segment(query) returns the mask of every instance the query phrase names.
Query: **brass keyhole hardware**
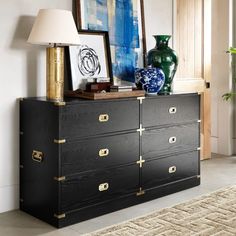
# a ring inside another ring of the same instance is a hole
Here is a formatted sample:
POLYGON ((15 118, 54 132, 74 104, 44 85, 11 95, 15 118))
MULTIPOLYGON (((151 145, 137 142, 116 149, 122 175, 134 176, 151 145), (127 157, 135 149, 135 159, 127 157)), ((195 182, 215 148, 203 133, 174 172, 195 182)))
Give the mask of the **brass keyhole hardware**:
POLYGON ((109 184, 107 183, 104 183, 100 184, 98 188, 100 192, 108 190, 109 186, 109 184))
POLYGON ((109 149, 105 148, 106 149, 100 149, 99 152, 99 156, 101 157, 105 157, 109 155, 109 149))
POLYGON ((177 108, 175 107, 170 107, 169 110, 170 115, 171 114, 175 114, 177 112, 177 108))
POLYGON ((99 122, 107 122, 109 119, 109 115, 107 114, 100 114, 99 117, 99 122))

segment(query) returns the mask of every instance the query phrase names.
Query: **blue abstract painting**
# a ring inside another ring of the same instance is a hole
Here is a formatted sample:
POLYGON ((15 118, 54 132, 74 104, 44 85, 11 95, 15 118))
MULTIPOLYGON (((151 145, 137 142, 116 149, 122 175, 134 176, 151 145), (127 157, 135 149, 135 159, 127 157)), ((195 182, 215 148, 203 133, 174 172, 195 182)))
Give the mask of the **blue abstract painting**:
POLYGON ((109 31, 109 35, 111 48, 111 55, 112 61, 113 77, 116 78, 132 82, 135 82, 134 74, 135 68, 139 67, 140 48, 140 39, 138 9, 139 6, 138 1, 140 0, 81 0, 81 15, 82 27, 83 29, 98 30, 104 30, 109 31))

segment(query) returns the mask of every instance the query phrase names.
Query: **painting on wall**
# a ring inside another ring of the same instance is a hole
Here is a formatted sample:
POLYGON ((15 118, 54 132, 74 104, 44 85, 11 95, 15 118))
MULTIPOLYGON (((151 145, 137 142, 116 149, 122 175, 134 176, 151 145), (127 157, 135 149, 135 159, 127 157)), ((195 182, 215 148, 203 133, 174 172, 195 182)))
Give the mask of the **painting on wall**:
POLYGON ((143 35, 144 27, 142 24, 142 16, 143 12, 142 7, 142 1, 138 0, 76 0, 77 22, 78 28, 92 30, 104 30, 109 32, 113 76, 114 80, 125 80, 131 82, 135 82, 134 73, 136 67, 143 67, 144 58, 143 55, 143 35))
POLYGON ((107 31, 97 31, 79 30, 80 41, 80 45, 73 46, 69 46, 69 57, 71 76, 71 86, 72 90, 80 89, 85 90, 86 83, 91 79, 95 79, 98 81, 104 81, 108 82, 112 80, 112 74, 110 53, 109 40, 107 31))

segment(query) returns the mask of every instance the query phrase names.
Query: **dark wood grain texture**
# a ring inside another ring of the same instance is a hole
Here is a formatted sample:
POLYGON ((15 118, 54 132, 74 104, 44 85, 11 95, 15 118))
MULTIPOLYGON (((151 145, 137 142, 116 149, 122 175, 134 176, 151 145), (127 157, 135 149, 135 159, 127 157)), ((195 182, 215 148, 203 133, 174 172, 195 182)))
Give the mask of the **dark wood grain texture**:
POLYGON ((139 145, 139 132, 129 133, 118 135, 107 136, 98 138, 91 138, 85 139, 78 141, 68 142, 62 145, 61 159, 62 169, 62 175, 67 175, 94 170, 102 170, 105 168, 109 168, 122 165, 134 163, 139 159, 139 149, 137 148, 139 145), (108 154, 100 157, 99 152, 104 149, 107 150, 108 154))
POLYGON ((44 98, 27 98, 20 102, 20 198, 20 209, 57 227, 62 227, 103 214, 162 196, 200 184, 200 172, 199 153, 196 149, 200 146, 199 139, 199 97, 196 93, 187 95, 178 95, 147 97, 141 102, 134 98, 94 101, 79 99, 66 99, 64 104, 59 104, 44 98), (32 151, 39 151, 43 153, 42 162, 38 162, 32 159, 32 151), (170 106, 177 106, 177 113, 172 116, 167 112, 170 106), (100 114, 110 116, 105 122, 99 122, 100 114), (103 191, 98 190, 101 184, 108 184, 108 188, 103 191), (168 139, 175 136, 176 142, 169 144, 168 139), (141 133, 137 131, 141 124, 146 129, 141 133), (142 158, 146 161, 141 166, 138 161, 142 158), (100 150, 106 150, 104 156, 99 155, 100 150), (143 195, 139 195, 140 188, 145 191, 143 195), (54 139, 64 141, 61 143, 55 143, 54 139), (62 218, 56 218, 54 214, 62 216, 62 218), (170 173, 171 167, 175 167, 170 173))
POLYGON ((69 139, 77 137, 84 137, 107 133, 122 131, 127 130, 135 130, 139 128, 139 100, 132 100, 128 102, 120 100, 113 102, 102 103, 104 102, 96 103, 84 103, 79 106, 75 105, 69 105, 62 107, 60 114, 60 137, 63 138, 69 139), (108 115, 108 120, 104 122, 100 122, 99 119, 100 115, 108 115))
POLYGON ((72 176, 67 179, 61 183, 61 189, 62 193, 61 202, 61 209, 63 212, 67 212, 71 210, 79 209, 79 208, 101 202, 110 200, 111 199, 115 200, 117 198, 131 193, 135 194, 138 190, 139 186, 139 169, 138 165, 134 164, 134 165, 118 167, 118 168, 105 169, 101 171, 93 171, 89 173, 84 173, 77 175, 72 176), (99 185, 105 183, 109 185, 108 189, 104 191, 99 191, 99 185))
POLYGON ((145 160, 151 158, 157 158, 158 156, 162 156, 168 154, 182 152, 188 150, 196 150, 200 146, 199 139, 199 123, 195 122, 195 123, 165 127, 158 129, 145 130, 143 133, 142 150, 142 155, 145 160))
POLYGON ((169 124, 179 124, 194 121, 196 122, 199 118, 200 113, 199 108, 199 104, 200 100, 198 95, 189 94, 188 95, 180 96, 177 95, 173 96, 159 96, 158 99, 152 98, 143 100, 142 113, 142 119, 143 127, 152 127, 164 125, 169 124), (176 112, 173 110, 171 114, 171 109, 176 109, 176 112))
POLYGON ((156 160, 147 161, 142 169, 142 185, 144 189, 154 188, 152 187, 158 186, 183 179, 189 178, 190 177, 199 175, 199 151, 195 151, 193 152, 185 153, 158 159, 156 160), (177 169, 171 173, 170 172, 173 167, 177 169))

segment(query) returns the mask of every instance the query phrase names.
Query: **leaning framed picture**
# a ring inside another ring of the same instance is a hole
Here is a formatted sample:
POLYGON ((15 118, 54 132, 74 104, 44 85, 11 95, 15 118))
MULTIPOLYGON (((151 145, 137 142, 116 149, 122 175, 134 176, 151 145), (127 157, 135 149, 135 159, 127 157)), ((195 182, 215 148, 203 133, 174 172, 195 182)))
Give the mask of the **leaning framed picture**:
POLYGON ((91 82, 95 80, 98 81, 112 82, 112 73, 110 52, 108 32, 104 31, 79 30, 80 44, 76 46, 69 46, 68 55, 69 53, 69 63, 71 75, 71 81, 70 86, 72 91, 79 89, 84 90, 87 82, 91 82))
POLYGON ((79 29, 96 30, 104 30, 109 32, 112 66, 114 82, 125 80, 134 83, 135 81, 134 75, 135 69, 144 66, 146 48, 145 39, 144 5, 142 0, 76 0, 75 2, 77 21, 77 25, 79 29))

